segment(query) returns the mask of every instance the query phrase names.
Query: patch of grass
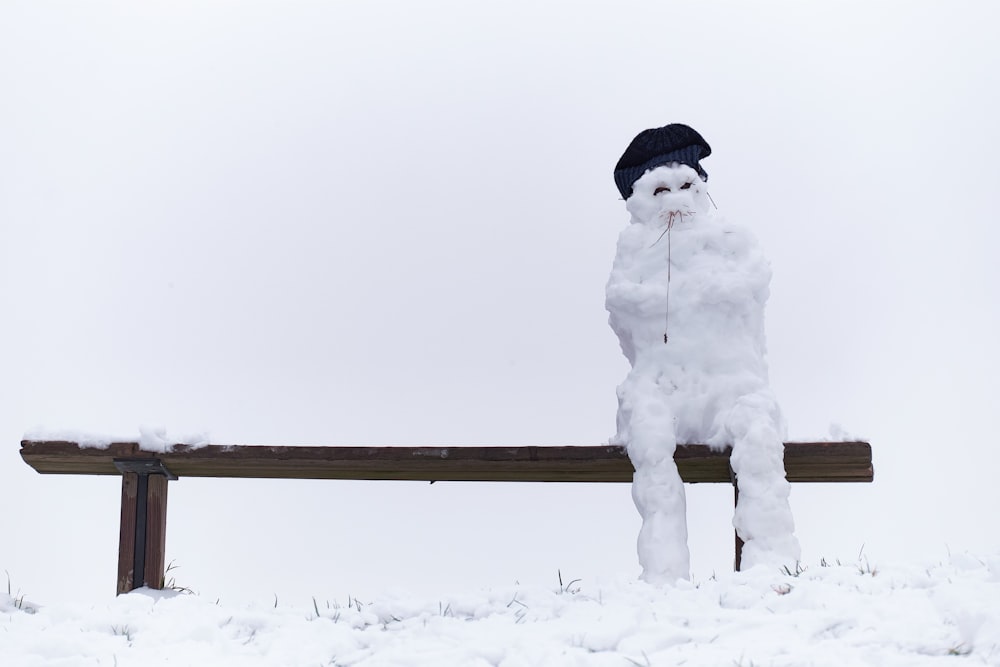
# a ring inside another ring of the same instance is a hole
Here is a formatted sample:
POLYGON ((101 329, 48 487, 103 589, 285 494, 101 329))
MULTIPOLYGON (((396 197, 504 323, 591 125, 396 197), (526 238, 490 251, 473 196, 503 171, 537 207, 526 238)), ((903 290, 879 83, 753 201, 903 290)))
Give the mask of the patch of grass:
POLYGON ((7 593, 13 603, 14 608, 29 614, 35 613, 36 609, 25 602, 25 594, 19 590, 15 593, 13 592, 11 580, 8 571, 5 570, 5 574, 7 578, 7 593))
POLYGON ((857 568, 860 575, 869 575, 873 577, 878 574, 878 568, 871 565, 867 557, 864 553, 864 549, 865 545, 863 543, 858 555, 857 568))
POLYGON ((638 667, 651 667, 651 663, 647 655, 643 650, 642 655, 645 662, 641 663, 633 659, 626 656, 626 660, 627 660, 634 665, 638 667))
MULTIPOLYGON (((860 575, 878 576, 879 570, 877 566, 872 566, 864 552, 864 544, 860 550, 854 567, 860 575)), ((844 565, 839 558, 835 559, 832 563, 824 557, 820 559, 820 567, 827 568, 836 566, 840 567, 844 565)), ((802 568, 803 571, 807 568, 802 568)))
POLYGON ((121 636, 125 638, 127 642, 132 645, 133 635, 132 631, 129 626, 124 624, 120 626, 114 625, 111 626, 112 635, 113 634, 116 636, 121 636))
POLYGON ((175 565, 175 561, 172 560, 165 568, 164 575, 161 581, 161 589, 166 589, 186 594, 196 594, 193 590, 185 586, 178 585, 174 576, 170 576, 169 578, 166 576, 179 567, 175 565))
POLYGON ((860 574, 865 575, 865 574, 869 575, 873 577, 877 575, 879 571, 877 566, 872 566, 868 561, 866 556, 863 563, 859 562, 857 567, 860 574))
POLYGON ((799 562, 797 561, 794 566, 794 570, 787 565, 782 567, 781 572, 789 576, 794 577, 798 577, 805 572, 808 568, 804 566, 799 562))
POLYGON ((578 578, 570 581, 564 585, 561 570, 557 570, 559 585, 559 594, 564 594, 568 593, 572 595, 577 593, 581 590, 577 584, 582 580, 578 578))
POLYGON ((962 643, 950 647, 947 651, 947 655, 952 656, 967 656, 971 654, 973 649, 962 643))
POLYGON ((332 604, 328 599, 324 602, 328 615, 324 616, 319 607, 317 598, 314 595, 312 598, 315 615, 306 619, 311 621, 323 618, 329 619, 335 623, 340 621, 342 614, 342 605, 335 601, 332 604))
POLYGON ((514 612, 515 618, 515 623, 518 624, 524 622, 527 612, 528 607, 524 603, 517 599, 517 594, 515 593, 510 602, 506 606, 509 610, 514 604, 518 605, 514 612))

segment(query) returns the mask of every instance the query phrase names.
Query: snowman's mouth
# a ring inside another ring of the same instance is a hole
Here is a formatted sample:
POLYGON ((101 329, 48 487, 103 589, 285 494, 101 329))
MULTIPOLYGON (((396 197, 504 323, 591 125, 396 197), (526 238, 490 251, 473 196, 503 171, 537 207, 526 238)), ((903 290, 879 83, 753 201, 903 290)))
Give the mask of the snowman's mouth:
POLYGON ((669 228, 675 225, 693 221, 695 214, 689 209, 674 209, 661 211, 659 217, 667 226, 669 228))
POLYGON ((674 211, 664 211, 660 213, 660 217, 664 224, 663 232, 659 236, 649 247, 651 248, 656 245, 667 235, 669 244, 669 234, 676 225, 686 222, 693 222, 695 214, 689 211, 672 210, 674 211))

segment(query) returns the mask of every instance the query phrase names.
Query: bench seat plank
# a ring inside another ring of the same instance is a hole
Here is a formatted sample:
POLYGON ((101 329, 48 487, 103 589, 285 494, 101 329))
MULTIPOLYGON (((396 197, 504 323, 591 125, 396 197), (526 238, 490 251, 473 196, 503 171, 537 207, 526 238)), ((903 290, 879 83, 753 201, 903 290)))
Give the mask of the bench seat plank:
MULTIPOLYGON (((440 447, 244 446, 209 445, 198 447, 177 444, 168 452, 143 451, 136 442, 114 443, 105 448, 82 447, 73 441, 23 441, 20 454, 26 463, 42 474, 121 474, 114 464, 115 459, 158 459, 172 473, 180 477, 215 477, 440 481, 585 482, 631 482, 633 468, 623 448, 615 446, 538 446, 492 447, 468 446, 440 447)), ((785 442, 785 468, 789 482, 871 482, 873 478, 871 447, 867 442, 785 442)), ((674 456, 682 479, 689 483, 729 483, 729 448, 717 450, 702 444, 679 445, 674 456)))

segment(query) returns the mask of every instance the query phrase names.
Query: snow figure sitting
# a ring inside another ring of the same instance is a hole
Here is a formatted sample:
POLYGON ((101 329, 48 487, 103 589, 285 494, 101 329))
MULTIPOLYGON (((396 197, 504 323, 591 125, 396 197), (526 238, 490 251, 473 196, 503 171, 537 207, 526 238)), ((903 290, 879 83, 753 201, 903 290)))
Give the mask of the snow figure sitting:
POLYGON ((676 444, 704 443, 719 448, 732 445, 731 465, 737 478, 739 497, 733 524, 744 543, 742 569, 758 565, 794 565, 799 556, 783 463, 784 421, 768 382, 765 359, 764 312, 771 270, 749 230, 726 222, 716 214, 706 188, 707 175, 698 162, 712 151, 701 135, 687 125, 675 124, 642 132, 631 142, 613 172, 632 221, 621 233, 605 297, 610 323, 632 368, 619 388, 616 443, 625 446, 635 469, 632 496, 643 521, 637 547, 644 581, 666 584, 690 576, 684 489, 673 458, 676 444))

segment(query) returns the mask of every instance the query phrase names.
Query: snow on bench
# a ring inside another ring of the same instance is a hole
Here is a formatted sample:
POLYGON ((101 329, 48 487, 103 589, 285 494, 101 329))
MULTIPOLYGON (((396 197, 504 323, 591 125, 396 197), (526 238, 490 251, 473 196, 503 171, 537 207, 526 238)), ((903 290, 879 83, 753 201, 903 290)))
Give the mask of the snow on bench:
MULTIPOLYGON (((104 447, 84 446, 77 442, 22 440, 20 454, 26 463, 42 474, 122 475, 122 496, 117 590, 120 594, 141 587, 162 588, 164 580, 167 494, 168 480, 191 477, 444 481, 568 482, 631 482, 634 469, 623 447, 612 446, 396 447, 175 445, 163 451, 144 451, 137 442, 116 442, 104 447)), ((871 448, 868 442, 785 442, 784 463, 789 482, 872 482, 873 476, 871 448)), ((689 483, 734 483, 729 464, 730 448, 718 450, 702 444, 678 445, 674 458, 682 480, 689 483)), ((736 566, 739 570, 740 544, 737 538, 736 566)))

